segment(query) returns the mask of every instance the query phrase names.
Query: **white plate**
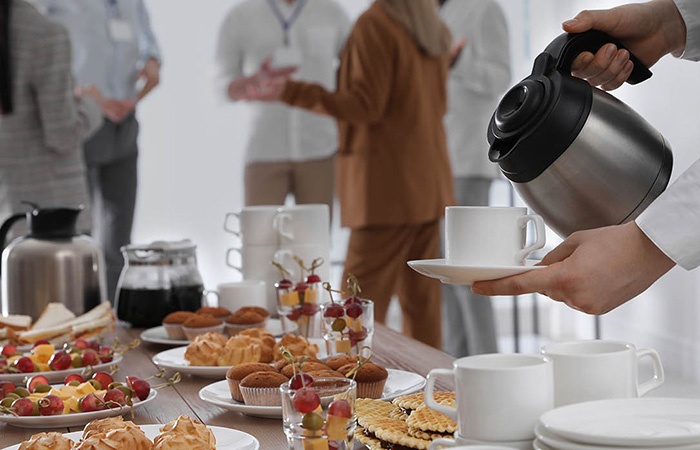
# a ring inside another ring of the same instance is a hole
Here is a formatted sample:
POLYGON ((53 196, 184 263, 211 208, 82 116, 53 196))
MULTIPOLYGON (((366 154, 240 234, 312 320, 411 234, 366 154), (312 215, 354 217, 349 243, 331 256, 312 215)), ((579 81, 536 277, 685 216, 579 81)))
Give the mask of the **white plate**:
MULTIPOLYGON (((207 378, 224 378, 230 366, 190 366, 184 357, 187 347, 183 346, 161 352, 155 355, 152 359, 155 364, 162 368, 168 369, 179 372, 184 375, 187 374, 207 378)), ((308 341, 315 344, 320 348, 317 356, 320 359, 326 355, 325 344, 324 340, 320 338, 310 338, 308 341)))
MULTIPOLYGON (((80 368, 76 368, 60 371, 34 372, 30 373, 6 374, 0 374, 0 381, 7 381, 22 385, 25 378, 37 375, 42 375, 46 377, 50 383, 62 383, 67 375, 72 374, 80 374, 85 370, 85 366, 80 368)), ((122 359, 122 355, 115 355, 113 361, 92 366, 95 372, 101 371, 108 368, 113 365, 117 365, 122 359)))
POLYGON ((558 450, 548 446, 540 441, 539 439, 535 439, 532 445, 533 449, 536 450, 558 450))
MULTIPOLYGON (((216 439, 216 446, 217 450, 257 450, 260 448, 258 440, 254 437, 244 432, 228 428, 209 426, 208 427, 213 433, 216 439)), ((149 439, 154 440, 160 433, 160 428, 164 425, 156 424, 140 425, 139 426, 149 439)), ((82 438, 82 431, 78 432, 66 433, 62 435, 77 442, 82 438)), ((19 450, 20 444, 3 448, 3 450, 19 450)))
POLYGON ((681 445, 694 444, 700 448, 700 400, 673 398, 631 398, 594 401, 557 408, 542 415, 539 422, 551 433, 563 438, 597 446, 599 445, 656 448, 672 445, 681 445))
MULTIPOLYGON (((124 406, 119 408, 114 408, 101 411, 82 413, 75 413, 52 416, 33 416, 17 417, 4 414, 0 415, 0 422, 4 422, 17 427, 38 429, 45 428, 62 428, 85 425, 93 420, 122 415, 128 415, 132 409, 128 406, 124 406)), ((136 409, 154 400, 157 395, 157 391, 152 388, 146 400, 135 402, 133 406, 136 409)))
MULTIPOLYGON (((556 435, 550 432, 545 428, 539 425, 535 429, 535 433, 539 442, 553 448, 560 450, 590 450, 594 449, 601 450, 621 450, 620 446, 607 446, 599 444, 592 445, 575 442, 556 435)), ((692 445, 667 446, 663 446, 664 450, 698 450, 698 444, 690 444, 692 445)), ((648 450, 650 447, 627 447, 626 445, 625 450, 648 450)))
MULTIPOLYGON (((225 409, 246 414, 251 416, 269 418, 282 418, 282 406, 262 406, 246 405, 232 399, 227 380, 223 380, 206 386, 200 390, 199 397, 205 401, 225 409)), ((387 369, 388 376, 381 400, 389 401, 397 397, 419 391, 425 386, 426 379, 418 374, 399 370, 387 369)))
MULTIPOLYGON (((168 336, 163 326, 151 328, 143 331, 140 336, 141 340, 145 342, 157 344, 177 346, 188 345, 191 341, 186 339, 182 340, 173 339, 168 336)), ((280 319, 269 318, 266 327, 267 331, 277 338, 285 334, 282 328, 282 324, 280 319)))
POLYGON ((451 264, 444 259, 434 259, 432 260, 420 260, 408 261, 408 265, 417 272, 425 276, 438 279, 444 284, 471 285, 477 281, 482 281, 498 279, 527 272, 532 270, 541 269, 547 266, 534 266, 541 261, 526 261, 526 266, 470 266, 451 264))

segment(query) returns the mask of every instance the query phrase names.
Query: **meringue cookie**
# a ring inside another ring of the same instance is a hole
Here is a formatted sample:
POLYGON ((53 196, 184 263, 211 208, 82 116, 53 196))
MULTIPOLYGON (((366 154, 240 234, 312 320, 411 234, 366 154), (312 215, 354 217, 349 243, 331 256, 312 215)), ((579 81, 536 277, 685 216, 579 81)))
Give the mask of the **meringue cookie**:
POLYGON ((54 432, 49 433, 40 433, 32 436, 29 440, 24 442, 20 445, 19 450, 71 450, 74 443, 73 441, 65 437, 60 433, 54 432))

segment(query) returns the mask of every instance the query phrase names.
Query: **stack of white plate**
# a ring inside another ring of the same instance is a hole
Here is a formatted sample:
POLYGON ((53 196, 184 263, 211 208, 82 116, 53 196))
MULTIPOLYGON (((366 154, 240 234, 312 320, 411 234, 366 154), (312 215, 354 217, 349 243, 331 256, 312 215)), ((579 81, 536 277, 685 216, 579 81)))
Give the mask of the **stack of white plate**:
POLYGON ((536 429, 536 439, 533 445, 536 450, 628 450, 632 449, 643 450, 659 449, 676 450, 700 449, 700 400, 669 398, 635 398, 603 400, 571 405, 555 409, 543 415, 536 429))

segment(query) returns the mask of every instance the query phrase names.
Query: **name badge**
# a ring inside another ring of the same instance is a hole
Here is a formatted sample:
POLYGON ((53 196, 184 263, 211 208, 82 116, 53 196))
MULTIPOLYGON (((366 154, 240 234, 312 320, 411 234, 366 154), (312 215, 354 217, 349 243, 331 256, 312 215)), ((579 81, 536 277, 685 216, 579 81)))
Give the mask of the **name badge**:
POLYGON ((110 36, 114 41, 121 42, 135 42, 135 34, 133 29, 130 23, 124 20, 118 19, 113 19, 109 21, 109 28, 110 36))
POLYGON ((279 47, 273 54, 273 66, 277 67, 290 66, 299 66, 302 62, 302 53, 298 48, 294 47, 279 47))

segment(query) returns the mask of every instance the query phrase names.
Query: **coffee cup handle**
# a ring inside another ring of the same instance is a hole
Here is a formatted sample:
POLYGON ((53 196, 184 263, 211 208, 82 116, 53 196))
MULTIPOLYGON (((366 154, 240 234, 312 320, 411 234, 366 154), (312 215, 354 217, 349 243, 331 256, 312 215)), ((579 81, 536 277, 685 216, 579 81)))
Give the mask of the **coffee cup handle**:
POLYGON ((210 307, 214 305, 209 301, 209 295, 212 294, 216 297, 217 301, 216 302, 216 306, 218 306, 219 302, 219 296, 217 291, 211 290, 206 290, 203 292, 202 301, 202 306, 206 306, 210 307))
POLYGON ((456 422, 457 420, 457 409, 439 404, 434 400, 434 387, 436 379, 440 376, 449 376, 454 378, 454 369, 432 369, 427 376, 427 382, 424 391, 424 400, 427 407, 435 411, 446 415, 456 422))
POLYGON ((655 350, 647 348, 643 348, 636 351, 637 361, 644 357, 649 357, 652 361, 654 373, 653 377, 649 380, 637 385, 637 394, 639 398, 645 395, 649 392, 659 387, 663 384, 665 379, 663 366, 659 355, 655 350))
POLYGON ((284 225, 286 222, 291 220, 291 215, 284 213, 279 213, 274 216, 273 222, 273 228, 278 232, 280 236, 287 239, 292 240, 294 239, 294 235, 290 232, 285 229, 284 225))
POLYGON ((432 441, 429 445, 428 450, 437 450, 441 447, 445 447, 450 448, 456 446, 457 444, 455 439, 439 438, 439 439, 432 441))
POLYGON ((240 217, 239 213, 227 213, 225 217, 225 219, 223 227, 225 231, 235 235, 238 237, 241 237, 241 235, 240 231, 239 231, 229 228, 229 218, 234 217, 240 221, 240 217))
POLYGON ((293 254, 290 250, 286 249, 280 249, 275 253, 273 257, 273 261, 284 266, 284 259, 287 257, 291 257, 294 255, 293 254))
POLYGON ((525 215, 518 218, 518 226, 521 228, 525 228, 530 221, 535 223, 536 240, 534 244, 521 250, 516 253, 516 260, 521 263, 523 263, 527 256, 531 253, 544 247, 546 240, 546 234, 543 220, 541 216, 533 214, 525 215))
POLYGON ((230 257, 232 253, 232 252, 236 252, 241 253, 241 249, 235 248, 231 248, 227 250, 226 257, 226 263, 228 266, 241 273, 243 272, 242 267, 235 265, 230 262, 230 257))

